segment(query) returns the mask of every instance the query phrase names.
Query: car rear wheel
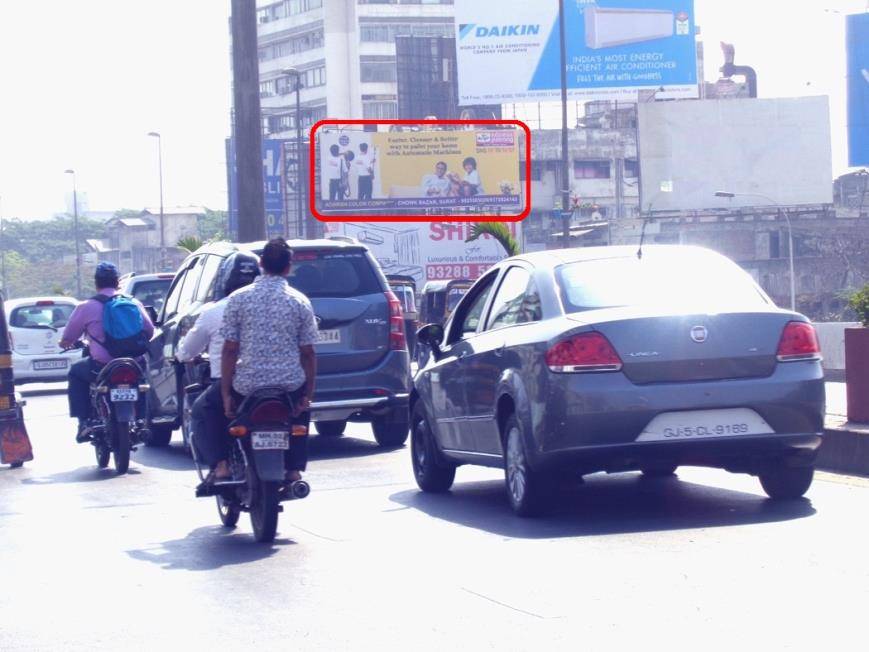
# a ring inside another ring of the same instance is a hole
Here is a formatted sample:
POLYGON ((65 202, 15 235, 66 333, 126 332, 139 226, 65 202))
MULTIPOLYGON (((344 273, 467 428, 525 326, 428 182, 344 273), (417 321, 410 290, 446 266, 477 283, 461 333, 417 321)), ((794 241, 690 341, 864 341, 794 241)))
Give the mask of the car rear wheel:
POLYGON ((455 479, 456 467, 441 459, 422 405, 418 402, 414 408, 411 424, 411 456, 414 475, 419 488, 423 491, 433 493, 442 493, 449 490, 455 479))
POLYGON ((647 477, 652 478, 659 478, 672 477, 676 472, 678 465, 674 464, 657 464, 642 467, 642 474, 647 477))
POLYGON ((505 439, 505 479, 508 497, 514 513, 522 517, 532 517, 540 514, 547 498, 552 494, 552 484, 549 479, 539 472, 532 470, 528 463, 522 434, 519 422, 515 415, 511 415, 507 420, 504 427, 505 439))
POLYGON ((347 421, 345 420, 340 420, 336 421, 320 421, 316 422, 316 429, 319 435, 337 437, 343 435, 346 429, 347 421))
POLYGON ((770 498, 776 500, 793 500, 801 498, 811 486, 813 480, 814 468, 810 466, 806 467, 789 467, 779 464, 760 473, 759 478, 763 489, 770 498))
POLYGON ((376 441, 382 447, 393 448, 403 446, 407 439, 409 431, 409 417, 406 409, 396 409, 383 416, 374 418, 372 422, 373 433, 376 441))
POLYGON ((171 425, 157 424, 151 424, 148 430, 149 434, 145 437, 144 442, 147 447, 163 447, 168 446, 171 440, 173 432, 173 428, 171 425))

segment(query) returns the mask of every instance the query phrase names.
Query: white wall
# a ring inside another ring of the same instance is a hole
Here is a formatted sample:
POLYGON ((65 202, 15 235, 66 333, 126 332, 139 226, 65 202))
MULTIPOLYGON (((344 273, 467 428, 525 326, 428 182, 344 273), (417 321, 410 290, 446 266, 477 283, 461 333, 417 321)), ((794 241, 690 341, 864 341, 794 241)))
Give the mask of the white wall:
POLYGON ((860 323, 832 322, 826 323, 815 323, 814 325, 817 332, 824 360, 823 365, 826 370, 845 370, 844 332, 846 328, 852 328, 859 327, 860 323))

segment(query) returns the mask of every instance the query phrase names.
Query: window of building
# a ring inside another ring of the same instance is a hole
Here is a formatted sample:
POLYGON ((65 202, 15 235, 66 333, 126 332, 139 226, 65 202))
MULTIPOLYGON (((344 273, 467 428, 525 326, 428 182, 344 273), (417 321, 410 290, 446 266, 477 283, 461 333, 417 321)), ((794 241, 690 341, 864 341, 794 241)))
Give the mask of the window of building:
MULTIPOLYGON (((531 181, 541 181, 543 172, 543 162, 539 161, 532 161, 531 166, 531 181)), ((526 166, 525 162, 520 162, 520 181, 526 181, 526 166)))
POLYGON ((393 83, 397 81, 397 71, 395 61, 365 61, 363 60, 360 65, 360 78, 361 82, 382 82, 393 83))
POLYGON ((639 178, 639 162, 635 159, 624 159, 624 178, 639 178))
POLYGON ((574 179, 609 179, 611 176, 610 161, 575 160, 573 165, 574 169, 574 179))
POLYGON ((450 23, 364 23, 360 25, 360 42, 379 42, 392 43, 397 36, 449 37, 454 35, 454 26, 450 23))
POLYGON ((324 36, 322 28, 261 47, 258 51, 258 56, 260 61, 265 61, 283 57, 304 52, 309 50, 323 47, 324 43, 324 36))
POLYGON ((373 102, 363 102, 363 118, 368 119, 393 119, 397 118, 397 102, 385 101, 377 101, 373 102))
POLYGON ((266 81, 260 82, 260 97, 262 98, 274 96, 275 94, 276 85, 275 80, 266 81))
POLYGON ((769 237, 769 259, 777 259, 782 257, 780 232, 770 232, 769 237))

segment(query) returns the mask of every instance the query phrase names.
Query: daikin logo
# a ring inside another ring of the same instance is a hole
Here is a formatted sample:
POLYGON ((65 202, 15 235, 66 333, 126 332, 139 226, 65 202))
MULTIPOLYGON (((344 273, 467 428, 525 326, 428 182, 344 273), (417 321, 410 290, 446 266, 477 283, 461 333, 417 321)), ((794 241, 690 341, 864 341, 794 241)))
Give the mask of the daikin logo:
POLYGON ((465 38, 471 34, 478 38, 504 37, 517 36, 539 35, 540 29, 540 24, 529 24, 499 25, 488 26, 473 24, 461 24, 459 27, 459 36, 460 40, 465 38))

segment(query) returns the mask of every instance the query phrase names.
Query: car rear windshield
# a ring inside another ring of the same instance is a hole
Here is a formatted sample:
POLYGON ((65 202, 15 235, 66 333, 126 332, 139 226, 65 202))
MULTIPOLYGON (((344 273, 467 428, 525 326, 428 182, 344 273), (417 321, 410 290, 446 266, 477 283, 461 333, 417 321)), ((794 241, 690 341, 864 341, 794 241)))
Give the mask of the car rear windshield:
POLYGON ((750 309, 768 306, 769 302, 749 275, 734 263, 718 255, 705 252, 670 252, 647 252, 640 260, 637 256, 576 262, 559 267, 556 272, 565 310, 569 313, 612 307, 637 306, 667 309, 709 310, 743 308, 750 309))
POLYGON ((136 299, 145 306, 153 306, 158 312, 162 307, 168 290, 172 282, 172 278, 156 280, 144 281, 134 284, 132 291, 132 297, 136 299))
POLYGON ((399 300, 402 306, 402 311, 405 313, 409 313, 416 312, 415 296, 412 287, 402 285, 400 286, 393 286, 391 289, 399 300))
POLYGON ((62 303, 52 303, 25 305, 19 306, 12 310, 9 321, 11 326, 19 328, 51 328, 55 329, 65 327, 73 311, 74 305, 62 303))
POLYGON ((378 293, 382 293, 384 289, 367 255, 361 251, 321 250, 294 251, 291 272, 288 280, 291 285, 310 298, 339 297, 354 297, 378 293))

